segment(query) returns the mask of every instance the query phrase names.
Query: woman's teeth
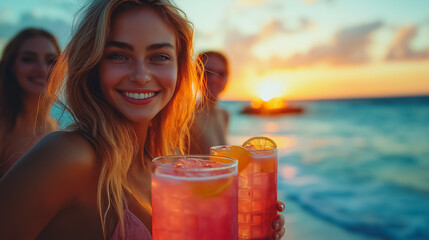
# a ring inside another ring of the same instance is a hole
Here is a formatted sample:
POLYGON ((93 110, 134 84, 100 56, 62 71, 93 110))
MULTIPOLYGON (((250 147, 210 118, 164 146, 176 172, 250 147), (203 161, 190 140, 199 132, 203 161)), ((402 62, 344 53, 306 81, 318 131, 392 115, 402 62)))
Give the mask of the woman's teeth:
POLYGON ((137 93, 125 92, 124 95, 130 98, 135 99, 140 99, 138 100, 149 98, 155 95, 155 93, 154 92, 146 93, 137 93))

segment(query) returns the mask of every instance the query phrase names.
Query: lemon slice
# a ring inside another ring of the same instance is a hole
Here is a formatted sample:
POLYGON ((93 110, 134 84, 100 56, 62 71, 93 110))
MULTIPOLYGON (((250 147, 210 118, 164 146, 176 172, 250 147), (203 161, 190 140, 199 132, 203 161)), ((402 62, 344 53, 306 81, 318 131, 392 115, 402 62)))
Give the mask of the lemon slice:
POLYGON ((267 137, 261 136, 257 136, 259 137, 253 137, 244 142, 242 146, 245 148, 252 148, 252 147, 256 150, 269 150, 276 149, 277 147, 276 143, 271 139, 267 137))
MULTIPOLYGON (((256 151, 273 150, 277 149, 277 146, 275 142, 271 139, 267 137, 260 136, 258 137, 254 137, 249 139, 243 143, 243 147, 250 150, 250 151, 254 150, 256 151)), ((263 161, 257 165, 256 166, 260 167, 260 172, 267 173, 274 173, 276 170, 277 158, 275 154, 271 157, 263 161)))
POLYGON ((209 199, 220 195, 225 191, 226 191, 233 181, 233 177, 230 177, 226 179, 221 179, 211 182, 206 183, 202 182, 187 182, 191 188, 193 193, 203 199, 209 199))
POLYGON ((250 152, 246 149, 240 146, 221 146, 223 147, 219 148, 212 152, 212 154, 217 155, 231 157, 237 160, 238 162, 238 171, 239 173, 247 167, 251 160, 251 156, 250 152))

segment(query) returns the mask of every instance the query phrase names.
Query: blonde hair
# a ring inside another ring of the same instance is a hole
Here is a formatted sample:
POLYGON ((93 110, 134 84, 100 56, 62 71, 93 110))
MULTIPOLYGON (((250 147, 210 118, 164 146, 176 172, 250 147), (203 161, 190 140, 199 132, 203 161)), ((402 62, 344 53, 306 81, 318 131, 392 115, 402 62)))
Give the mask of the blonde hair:
MULTIPOLYGON (((128 120, 110 105, 102 95, 99 84, 98 66, 111 33, 111 21, 116 13, 140 6, 149 7, 156 11, 175 33, 176 39, 178 61, 178 77, 175 91, 170 101, 151 121, 152 126, 148 130, 145 147, 145 154, 153 157, 171 154, 178 149, 182 154, 189 141, 189 124, 192 119, 196 100, 196 93, 195 88, 201 84, 201 80, 197 77, 195 62, 193 58, 193 28, 184 13, 167 0, 94 0, 83 8, 83 15, 74 35, 65 50, 52 74, 52 78, 48 87, 48 97, 60 101, 58 97, 63 91, 66 104, 61 103, 73 116, 75 123, 70 128, 85 137, 93 146, 100 162, 101 168, 98 185, 97 200, 104 237, 106 238, 106 219, 111 210, 116 214, 123 230, 123 213, 124 205, 122 196, 124 190, 133 195, 127 181, 127 175, 130 165, 138 150, 136 135, 128 120)), ((150 167, 150 163, 146 162, 146 167, 150 167)))

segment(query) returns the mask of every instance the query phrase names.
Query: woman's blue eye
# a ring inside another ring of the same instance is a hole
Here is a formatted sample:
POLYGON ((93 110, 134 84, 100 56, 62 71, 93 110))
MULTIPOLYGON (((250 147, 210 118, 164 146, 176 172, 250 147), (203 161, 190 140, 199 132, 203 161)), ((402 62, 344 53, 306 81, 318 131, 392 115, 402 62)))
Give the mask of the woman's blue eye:
POLYGON ((165 55, 157 55, 153 57, 152 56, 152 60, 158 62, 160 62, 170 60, 170 57, 165 55))
POLYGON ((107 55, 107 58, 113 60, 126 60, 129 59, 125 56, 121 54, 115 53, 111 53, 107 55))

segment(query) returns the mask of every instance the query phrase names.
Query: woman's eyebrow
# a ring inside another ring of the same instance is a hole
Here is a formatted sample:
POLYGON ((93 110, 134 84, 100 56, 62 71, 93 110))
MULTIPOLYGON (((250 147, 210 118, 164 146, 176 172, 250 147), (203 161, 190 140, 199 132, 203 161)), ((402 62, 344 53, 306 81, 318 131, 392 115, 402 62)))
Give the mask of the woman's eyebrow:
POLYGON ((129 44, 122 42, 114 41, 110 41, 109 43, 108 41, 107 47, 115 47, 125 49, 132 51, 134 50, 133 46, 129 44))
MULTIPOLYGON (((110 46, 115 47, 125 49, 132 51, 134 50, 134 47, 131 45, 127 43, 115 41, 110 41, 107 45, 109 48, 110 46)), ((155 50, 165 48, 169 48, 174 49, 174 47, 171 43, 165 42, 167 43, 157 43, 151 44, 146 47, 146 50, 155 50)))
POLYGON ((174 49, 174 46, 170 43, 153 43, 155 44, 151 44, 145 48, 147 49, 145 50, 155 50, 165 48, 169 48, 174 49))
POLYGON ((31 51, 23 51, 19 54, 24 55, 37 55, 35 52, 31 51))

